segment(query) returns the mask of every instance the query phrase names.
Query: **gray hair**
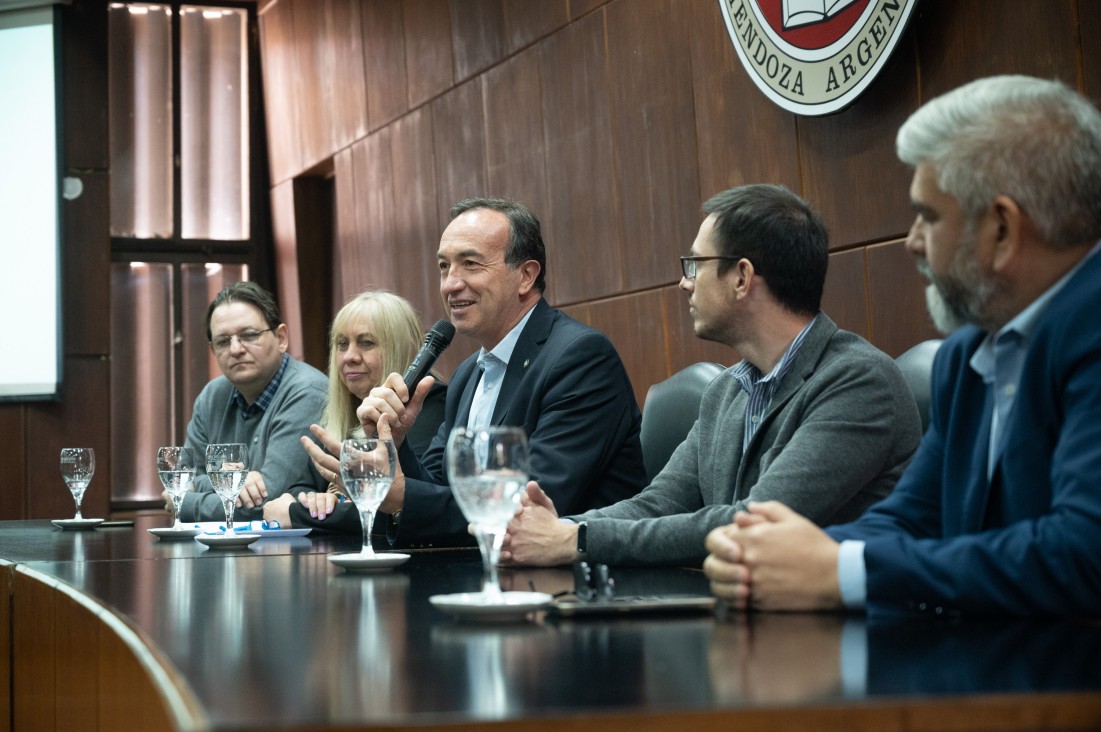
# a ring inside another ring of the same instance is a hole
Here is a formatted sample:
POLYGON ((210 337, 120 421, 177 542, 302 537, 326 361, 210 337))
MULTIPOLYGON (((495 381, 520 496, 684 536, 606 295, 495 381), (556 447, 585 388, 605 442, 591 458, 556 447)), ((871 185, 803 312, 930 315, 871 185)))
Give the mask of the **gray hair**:
POLYGON ((1021 76, 997 76, 974 81, 928 102, 911 115, 897 133, 896 148, 899 159, 913 167, 927 162, 936 172, 938 187, 957 198, 970 231, 996 196, 1005 194, 1014 200, 1028 216, 1042 237, 1055 248, 1066 248, 1101 238, 1101 115, 1092 103, 1060 82, 1021 76))

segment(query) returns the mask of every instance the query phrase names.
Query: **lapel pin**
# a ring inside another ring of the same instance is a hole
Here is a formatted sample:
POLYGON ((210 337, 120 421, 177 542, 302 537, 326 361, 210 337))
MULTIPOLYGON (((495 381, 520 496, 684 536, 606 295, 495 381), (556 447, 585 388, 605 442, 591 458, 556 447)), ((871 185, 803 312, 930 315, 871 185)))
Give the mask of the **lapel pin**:
POLYGON ((523 363, 523 368, 527 368, 530 362, 530 359, 525 359, 525 361, 523 363))

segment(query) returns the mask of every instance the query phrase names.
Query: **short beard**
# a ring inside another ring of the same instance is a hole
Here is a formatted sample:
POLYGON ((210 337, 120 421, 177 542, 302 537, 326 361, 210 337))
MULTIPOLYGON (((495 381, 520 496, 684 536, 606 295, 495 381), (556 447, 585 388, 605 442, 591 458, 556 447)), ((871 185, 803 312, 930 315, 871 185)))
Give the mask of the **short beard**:
POLYGON ((990 304, 997 290, 996 282, 981 271, 973 255, 974 243, 970 237, 961 242, 948 272, 943 275, 934 275, 926 259, 917 260, 918 269, 930 282, 925 291, 927 308, 937 330, 946 336, 969 322, 985 329, 992 329, 992 316, 990 304))

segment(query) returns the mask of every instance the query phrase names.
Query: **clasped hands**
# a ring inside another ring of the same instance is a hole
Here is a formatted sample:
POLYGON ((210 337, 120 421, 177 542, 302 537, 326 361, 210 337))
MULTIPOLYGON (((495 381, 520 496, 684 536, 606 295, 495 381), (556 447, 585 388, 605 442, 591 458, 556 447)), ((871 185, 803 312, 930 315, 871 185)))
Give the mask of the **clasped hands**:
POLYGON ((703 564, 704 572, 710 580, 712 592, 740 609, 785 610, 803 611, 842 609, 837 570, 838 544, 813 523, 780 502, 749 502, 747 511, 739 511, 731 524, 714 529, 707 536, 705 546, 709 553, 703 564))

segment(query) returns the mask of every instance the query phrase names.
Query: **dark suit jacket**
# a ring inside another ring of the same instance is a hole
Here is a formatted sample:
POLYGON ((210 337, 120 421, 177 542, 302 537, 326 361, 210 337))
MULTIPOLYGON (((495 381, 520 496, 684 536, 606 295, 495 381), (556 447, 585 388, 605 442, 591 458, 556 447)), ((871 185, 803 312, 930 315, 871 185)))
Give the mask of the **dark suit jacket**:
POLYGON ((1005 425, 1004 444, 991 479, 987 481, 987 387, 968 362, 986 334, 970 325, 946 339, 933 364, 931 426, 894 492, 855 522, 828 530, 835 539, 864 539, 869 610, 965 611, 1020 615, 1101 615, 1101 321, 1101 253, 1088 259, 1043 311, 1029 342, 1015 403, 1005 425))
MULTIPOLYGON (((529 438, 532 478, 538 481, 563 515, 605 506, 637 493, 646 483, 640 443, 641 417, 630 381, 613 345, 603 334, 572 319, 539 300, 519 338, 508 365, 492 418, 492 425, 524 426, 529 438)), ((404 504, 395 536, 398 546, 442 546, 472 544, 465 520, 447 485, 445 447, 452 427, 465 425, 479 376, 475 353, 457 368, 448 390, 444 422, 420 460, 404 444, 398 454, 406 477, 404 504)))

